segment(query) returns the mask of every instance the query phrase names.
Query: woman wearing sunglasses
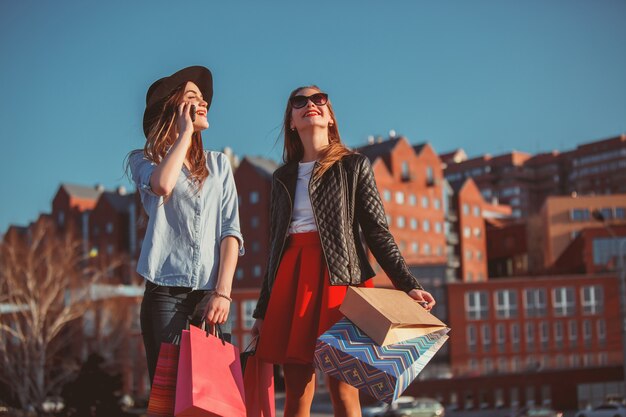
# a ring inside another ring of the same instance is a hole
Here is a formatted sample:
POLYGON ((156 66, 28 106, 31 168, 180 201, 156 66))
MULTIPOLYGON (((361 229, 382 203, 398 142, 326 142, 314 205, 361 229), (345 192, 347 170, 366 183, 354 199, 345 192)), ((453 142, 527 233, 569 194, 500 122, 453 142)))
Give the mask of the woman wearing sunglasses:
MULTIPOLYGON (((360 232, 378 262, 396 286, 431 309, 435 303, 433 297, 423 289, 409 271, 388 228, 385 215, 369 161, 365 156, 348 150, 341 141, 334 112, 327 95, 315 86, 297 88, 290 95, 284 117, 284 164, 274 172, 271 199, 270 253, 260 297, 253 315, 257 319, 252 332, 260 335, 256 353, 268 362, 283 364, 286 388, 285 417, 309 416, 315 386, 315 372, 312 364, 316 339, 342 317, 339 309, 349 285, 371 286, 368 280, 376 274, 368 263, 360 232)), ((360 416, 358 389, 330 377, 327 382, 336 416, 360 416)))
POLYGON ((243 254, 243 241, 239 226, 237 193, 229 161, 223 153, 203 150, 201 131, 209 127, 207 116, 213 93, 211 72, 206 67, 192 66, 183 69, 170 76, 157 80, 148 88, 143 124, 146 141, 144 148, 130 153, 128 164, 148 217, 146 231, 137 265, 137 272, 147 280, 140 314, 141 329, 144 342, 151 382, 153 379, 161 342, 175 343, 197 310, 210 323, 225 323, 229 314, 231 286, 238 256, 243 254))

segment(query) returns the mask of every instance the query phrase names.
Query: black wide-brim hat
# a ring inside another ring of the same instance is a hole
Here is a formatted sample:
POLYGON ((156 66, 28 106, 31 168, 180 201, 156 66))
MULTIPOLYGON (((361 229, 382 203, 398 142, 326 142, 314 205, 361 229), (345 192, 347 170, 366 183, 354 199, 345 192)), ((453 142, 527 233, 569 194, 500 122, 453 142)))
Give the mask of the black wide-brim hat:
POLYGON ((203 96, 203 100, 207 102, 207 111, 210 107, 213 94, 213 85, 212 74, 208 68, 201 66, 191 66, 182 69, 171 75, 160 79, 154 82, 149 88, 146 97, 146 106, 143 118, 143 127, 144 133, 147 138, 150 125, 160 114, 163 108, 164 100, 171 92, 181 84, 190 81, 196 84, 203 96))

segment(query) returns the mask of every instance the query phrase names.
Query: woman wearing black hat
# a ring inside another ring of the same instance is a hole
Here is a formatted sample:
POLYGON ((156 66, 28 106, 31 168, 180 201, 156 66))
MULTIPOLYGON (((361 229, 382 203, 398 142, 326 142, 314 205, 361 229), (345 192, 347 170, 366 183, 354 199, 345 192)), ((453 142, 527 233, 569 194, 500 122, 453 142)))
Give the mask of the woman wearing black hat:
MULTIPOLYGON (((316 339, 342 317, 339 309, 349 285, 366 286, 375 274, 368 261, 361 235, 380 265, 398 289, 403 290, 429 310, 436 304, 433 296, 424 290, 409 270, 388 228, 384 210, 368 158, 346 148, 341 141, 334 111, 327 95, 314 85, 295 89, 288 99, 283 122, 284 140, 283 165, 274 172, 271 197, 270 253, 268 265, 257 305, 253 315, 256 321, 252 332, 260 335, 256 354, 265 361, 283 364, 286 385, 285 417, 303 417, 309 415, 316 383, 313 362, 316 339)), ((358 389, 335 378, 327 378, 335 417, 355 417, 361 415, 358 389)))
POLYGON ((152 84, 147 94, 143 123, 144 132, 147 139, 143 150, 130 152, 128 164, 148 217, 148 222, 136 271, 147 280, 140 314, 142 331, 151 382, 154 376, 159 349, 162 342, 176 342, 199 305, 204 305, 202 314, 208 322, 222 324, 226 322, 229 312, 231 287, 238 254, 243 256, 243 240, 239 228, 237 194, 229 161, 223 153, 203 150, 201 131, 209 127, 207 115, 212 99, 212 76, 208 68, 193 66, 181 70, 152 84))

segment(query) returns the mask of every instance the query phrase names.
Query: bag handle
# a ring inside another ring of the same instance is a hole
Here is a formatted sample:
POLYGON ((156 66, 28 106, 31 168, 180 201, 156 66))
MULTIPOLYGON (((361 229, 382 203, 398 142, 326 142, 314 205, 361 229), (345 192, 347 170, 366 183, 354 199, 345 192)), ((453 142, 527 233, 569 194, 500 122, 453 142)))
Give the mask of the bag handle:
POLYGON ((202 320, 200 328, 204 331, 205 331, 207 338, 210 334, 212 335, 219 338, 222 342, 223 345, 227 344, 224 338, 224 334, 219 323, 215 323, 208 326, 207 327, 207 322, 206 320, 202 320))
POLYGON ((242 352, 243 353, 250 353, 250 355, 254 355, 256 353, 256 349, 258 344, 259 337, 258 335, 253 337, 247 346, 242 352))

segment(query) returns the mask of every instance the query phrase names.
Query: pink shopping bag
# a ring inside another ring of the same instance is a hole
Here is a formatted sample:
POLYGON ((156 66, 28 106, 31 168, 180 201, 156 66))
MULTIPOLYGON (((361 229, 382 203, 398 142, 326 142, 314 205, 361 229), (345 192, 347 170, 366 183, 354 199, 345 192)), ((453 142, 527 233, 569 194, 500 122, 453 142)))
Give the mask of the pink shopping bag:
POLYGON ((198 327, 190 326, 190 330, 183 330, 181 340, 176 389, 175 417, 245 417, 246 413, 244 389, 239 354, 239 350, 231 344, 226 342, 221 338, 207 333, 198 327))

